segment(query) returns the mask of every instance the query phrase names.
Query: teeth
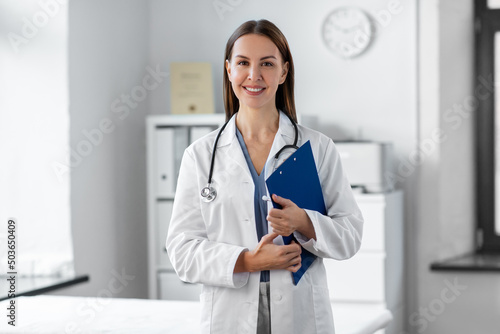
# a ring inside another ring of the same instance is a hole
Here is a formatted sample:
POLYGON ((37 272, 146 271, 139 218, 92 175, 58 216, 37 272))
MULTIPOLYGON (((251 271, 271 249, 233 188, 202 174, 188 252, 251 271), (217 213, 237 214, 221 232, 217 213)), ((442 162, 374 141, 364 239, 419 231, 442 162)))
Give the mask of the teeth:
POLYGON ((253 92, 258 92, 264 89, 262 88, 253 88, 245 87, 248 91, 253 92))

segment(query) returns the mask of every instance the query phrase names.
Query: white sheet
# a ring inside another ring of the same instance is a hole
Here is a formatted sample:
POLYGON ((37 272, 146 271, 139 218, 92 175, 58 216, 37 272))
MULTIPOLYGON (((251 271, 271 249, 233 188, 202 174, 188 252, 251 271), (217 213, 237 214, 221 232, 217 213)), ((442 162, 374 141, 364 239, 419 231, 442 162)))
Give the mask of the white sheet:
MULTIPOLYGON (((41 295, 33 297, 19 297, 16 301, 16 328, 7 324, 7 315, 8 300, 0 302, 0 333, 53 334, 69 334, 73 333, 94 334, 115 333, 119 334, 130 333, 157 333, 188 334, 199 333, 199 321, 200 307, 199 302, 134 299, 73 297, 41 295)), ((373 307, 356 304, 334 304, 333 309, 337 334, 373 334, 377 330, 386 326, 392 319, 391 312, 382 307, 374 305, 373 307)))
POLYGON ((32 297, 18 297, 16 306, 17 314, 16 329, 7 324, 6 309, 8 300, 0 303, 1 314, 0 333, 18 333, 61 334, 80 333, 84 334, 105 333, 162 333, 188 334, 199 333, 199 318, 200 308, 198 302, 149 300, 141 299, 97 298, 54 296, 43 295, 32 297))
POLYGON ((392 313, 381 304, 347 303, 334 303, 332 306, 336 331, 336 334, 366 334, 381 333, 377 331, 383 329, 392 321, 393 317, 392 313))

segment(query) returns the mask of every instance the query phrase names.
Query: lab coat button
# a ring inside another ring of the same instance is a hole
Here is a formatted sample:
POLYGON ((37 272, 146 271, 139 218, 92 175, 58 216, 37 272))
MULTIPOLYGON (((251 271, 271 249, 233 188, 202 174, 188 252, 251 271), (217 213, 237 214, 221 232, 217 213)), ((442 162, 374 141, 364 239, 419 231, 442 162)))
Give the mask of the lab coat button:
POLYGON ((277 294, 274 296, 274 300, 277 302, 281 301, 282 300, 282 296, 281 294, 277 294))

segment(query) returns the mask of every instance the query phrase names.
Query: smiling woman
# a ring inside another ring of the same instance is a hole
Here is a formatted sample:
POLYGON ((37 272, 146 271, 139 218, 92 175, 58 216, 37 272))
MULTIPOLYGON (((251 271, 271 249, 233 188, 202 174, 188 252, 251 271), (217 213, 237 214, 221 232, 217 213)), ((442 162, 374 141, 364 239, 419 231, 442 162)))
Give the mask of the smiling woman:
POLYGON ((224 63, 224 96, 227 122, 223 127, 202 137, 186 149, 181 164, 166 244, 171 263, 181 280, 203 284, 201 296, 202 333, 330 333, 335 333, 323 258, 345 259, 353 256, 360 248, 363 225, 363 219, 341 165, 340 158, 331 139, 320 133, 297 124, 293 91, 294 83, 293 61, 286 38, 274 24, 266 20, 244 22, 227 41, 224 63), (312 171, 317 171, 327 210, 321 212, 302 208, 291 200, 270 192, 266 184, 278 166, 275 161, 289 158, 301 145, 311 148, 314 158, 312 171), (271 196, 276 208, 262 198, 271 196))
MULTIPOLYGON (((69 162, 69 137, 67 35, 67 7, 56 1, 48 2, 31 0, 19 2, 5 1, 0 2, 0 34, 10 38, 0 40, 0 53, 3 59, 0 65, 0 155, 3 159, 0 165, 0 245, 5 245, 8 218, 15 218, 17 225, 17 272, 19 276, 42 275, 54 275, 73 271, 73 256, 70 226, 70 188, 68 168, 62 175, 58 175, 53 167, 54 162, 69 162)), ((6 273, 7 257, 6 249, 0 252, 0 276, 6 273)))

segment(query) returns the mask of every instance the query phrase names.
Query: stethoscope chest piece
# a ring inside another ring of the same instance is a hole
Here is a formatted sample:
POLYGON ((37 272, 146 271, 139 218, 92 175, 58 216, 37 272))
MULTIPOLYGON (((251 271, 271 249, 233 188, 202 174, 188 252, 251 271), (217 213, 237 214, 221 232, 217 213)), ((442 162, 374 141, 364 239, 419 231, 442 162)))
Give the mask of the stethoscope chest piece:
POLYGON ((217 194, 216 190, 210 185, 212 184, 209 184, 201 190, 201 197, 203 201, 207 203, 211 202, 216 198, 217 194))

